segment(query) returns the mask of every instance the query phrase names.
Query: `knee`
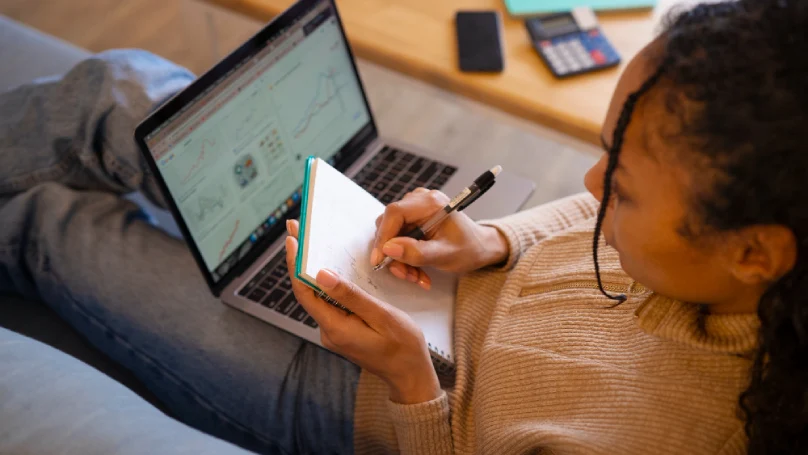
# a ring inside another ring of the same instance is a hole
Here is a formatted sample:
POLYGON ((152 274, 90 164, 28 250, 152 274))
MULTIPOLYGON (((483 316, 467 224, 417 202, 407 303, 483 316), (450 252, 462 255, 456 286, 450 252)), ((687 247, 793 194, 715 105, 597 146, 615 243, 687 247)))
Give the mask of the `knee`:
MULTIPOLYGON (((108 87, 107 92, 113 95, 112 101, 130 108, 139 106, 146 109, 155 107, 177 92, 186 87, 195 77, 190 71, 163 58, 146 51, 131 49, 103 51, 79 64, 74 70, 77 76, 93 82, 98 86, 108 87)), ((137 117, 137 122, 143 119, 137 117)))

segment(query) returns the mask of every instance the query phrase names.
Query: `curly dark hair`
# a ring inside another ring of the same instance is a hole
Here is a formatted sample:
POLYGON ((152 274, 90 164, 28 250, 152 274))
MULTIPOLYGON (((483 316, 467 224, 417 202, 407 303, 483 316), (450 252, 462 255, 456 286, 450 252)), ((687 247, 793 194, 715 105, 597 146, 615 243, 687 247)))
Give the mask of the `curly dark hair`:
MULTIPOLYGON (((604 182, 604 193, 596 227, 593 251, 598 279, 597 246, 623 138, 637 100, 664 80, 666 108, 679 122, 675 137, 688 143, 684 159, 693 158, 700 175, 708 176, 699 187, 691 190, 691 210, 699 225, 712 232, 734 231, 752 225, 774 224, 789 227, 797 240, 797 260, 794 268, 770 287, 761 298, 757 309, 761 327, 748 388, 739 396, 739 407, 749 441, 749 453, 808 453, 808 0, 740 0, 728 3, 704 4, 669 17, 661 37, 663 44, 656 73, 626 100, 613 135, 604 182)), ((625 296, 608 295, 601 287, 602 292, 619 303, 625 296)))

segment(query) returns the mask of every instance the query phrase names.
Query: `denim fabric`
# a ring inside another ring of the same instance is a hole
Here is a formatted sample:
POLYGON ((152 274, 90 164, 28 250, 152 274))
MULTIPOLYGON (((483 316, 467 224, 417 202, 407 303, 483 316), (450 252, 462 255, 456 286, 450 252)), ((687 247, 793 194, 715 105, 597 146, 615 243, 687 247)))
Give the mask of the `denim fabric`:
MULTIPOLYGON (((190 73, 158 57, 141 51, 130 50, 105 52, 83 62, 62 77, 40 80, 0 95, 0 289, 42 299, 97 347, 133 372, 152 390, 182 422, 251 450, 266 453, 352 453, 353 411, 359 369, 344 359, 222 304, 211 296, 185 244, 154 227, 139 206, 121 197, 129 191, 141 191, 160 207, 164 204, 132 138, 134 127, 149 111, 194 79, 190 73)), ((20 383, 18 391, 6 385, 3 393, 26 394, 34 403, 42 399, 20 383)), ((60 371, 52 369, 44 372, 57 383, 60 371)))

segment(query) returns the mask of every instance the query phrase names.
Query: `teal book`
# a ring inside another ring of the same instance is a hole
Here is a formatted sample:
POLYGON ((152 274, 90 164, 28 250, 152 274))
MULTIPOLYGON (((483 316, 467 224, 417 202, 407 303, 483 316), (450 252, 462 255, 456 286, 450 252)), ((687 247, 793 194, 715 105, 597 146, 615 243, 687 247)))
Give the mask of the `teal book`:
POLYGON ((651 8, 655 6, 657 0, 504 0, 507 9, 510 15, 515 16, 529 16, 549 13, 568 12, 577 7, 586 6, 596 11, 613 10, 625 10, 634 9, 651 8))

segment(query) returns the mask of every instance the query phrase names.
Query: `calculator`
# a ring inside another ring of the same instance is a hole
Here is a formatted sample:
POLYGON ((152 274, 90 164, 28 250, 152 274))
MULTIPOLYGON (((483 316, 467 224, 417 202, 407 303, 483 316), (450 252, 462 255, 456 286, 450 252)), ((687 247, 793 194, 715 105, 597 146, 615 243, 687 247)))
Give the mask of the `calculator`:
POLYGON ((563 78, 616 66, 620 63, 620 56, 600 30, 595 13, 590 8, 576 8, 571 12, 561 13, 530 18, 525 21, 527 29, 534 47, 556 77, 563 78))

